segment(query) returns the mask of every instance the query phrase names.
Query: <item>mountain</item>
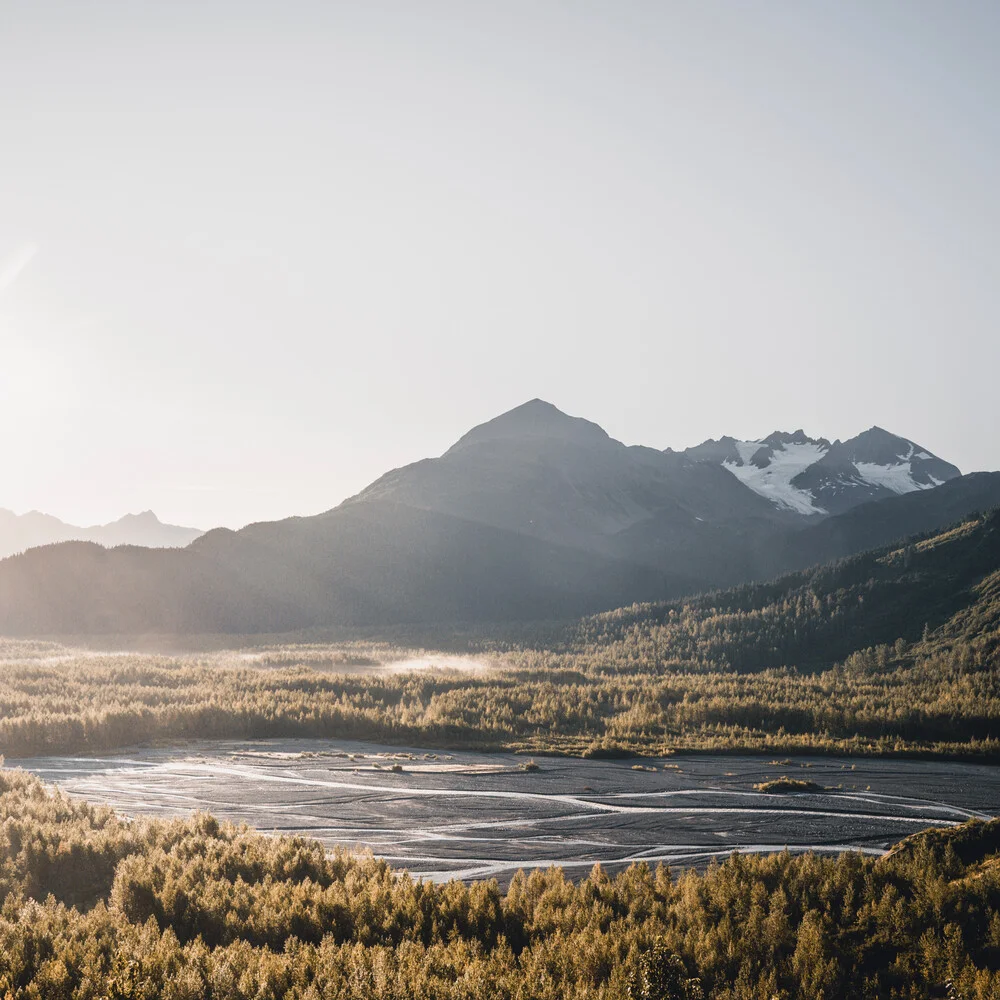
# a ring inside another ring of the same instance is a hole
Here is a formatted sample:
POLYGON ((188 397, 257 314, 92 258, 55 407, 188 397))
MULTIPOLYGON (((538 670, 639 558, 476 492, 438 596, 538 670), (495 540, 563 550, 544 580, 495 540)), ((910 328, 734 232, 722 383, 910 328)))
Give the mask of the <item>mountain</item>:
POLYGON ((549 403, 535 399, 469 431, 439 458, 424 460, 390 472, 344 504, 349 507, 379 499, 447 514, 548 541, 622 557, 621 534, 656 519, 660 531, 697 532, 700 524, 756 520, 776 524, 783 522, 782 514, 716 465, 689 460, 685 455, 638 446, 626 447, 590 421, 568 416, 549 403))
POLYGON ((128 514, 116 521, 103 525, 84 527, 67 524, 55 517, 36 511, 18 515, 9 510, 0 508, 0 558, 37 546, 72 540, 91 541, 105 546, 134 545, 155 548, 185 546, 204 533, 197 529, 164 524, 150 510, 137 514, 128 514))
POLYGON ((810 438, 801 430, 790 433, 776 432, 761 440, 743 441, 728 437, 708 441, 686 450, 684 454, 696 461, 720 465, 752 490, 779 508, 805 515, 837 514, 869 501, 933 488, 961 475, 959 469, 935 456, 912 441, 892 434, 878 427, 873 427, 846 442, 810 438))
MULTIPOLYGON (((679 452, 621 444, 594 423, 564 414, 551 404, 536 398, 471 430, 441 456, 391 471, 346 504, 366 504, 377 498, 450 515, 658 569, 687 580, 700 589, 723 586, 805 565, 795 549, 799 530, 832 520, 826 515, 913 492, 923 492, 961 475, 958 469, 934 457, 914 443, 875 428, 843 443, 778 432, 756 443, 725 438, 679 452)), ((835 529, 827 529, 828 545, 815 536, 804 536, 803 553, 810 545, 829 559, 854 550, 845 536, 838 548, 835 529)), ((895 537, 890 523, 872 531, 879 542, 895 537)), ((948 522, 930 515, 928 528, 948 522)))
POLYGON ((319 516, 251 525, 237 532, 217 528, 183 549, 104 548, 92 543, 73 542, 37 548, 0 562, 0 634, 283 632, 323 625, 381 625, 411 622, 501 621, 567 617, 638 599, 650 600, 691 591, 692 583, 650 569, 456 518, 385 501, 343 507, 319 516))
POLYGON ((905 495, 875 487, 870 467, 895 467, 889 458, 905 454, 911 478, 949 475, 908 441, 870 432, 844 444, 808 440, 804 434, 774 435, 744 459, 732 440, 737 457, 758 471, 796 466, 787 488, 802 474, 833 469, 831 483, 809 488, 835 495, 847 465, 869 476, 852 494, 876 498, 837 515, 800 511, 752 488, 732 470, 744 468, 712 442, 686 453, 623 445, 590 421, 568 416, 547 402, 535 399, 469 431, 442 455, 388 472, 357 495, 321 515, 208 532, 183 549, 105 548, 80 542, 46 546, 0 562, 0 633, 201 632, 286 631, 314 626, 562 619, 640 601, 662 600, 772 576, 893 540, 908 530, 930 530, 976 509, 1000 505, 1000 474, 953 478, 937 489, 916 489, 905 495))

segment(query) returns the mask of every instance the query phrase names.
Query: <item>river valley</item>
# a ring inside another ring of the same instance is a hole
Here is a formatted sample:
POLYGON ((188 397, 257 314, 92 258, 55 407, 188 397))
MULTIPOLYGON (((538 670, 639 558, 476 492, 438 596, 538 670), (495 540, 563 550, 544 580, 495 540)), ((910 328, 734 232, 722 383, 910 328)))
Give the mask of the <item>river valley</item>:
POLYGON ((930 826, 944 826, 1000 813, 1000 768, 973 764, 886 759, 799 757, 778 760, 749 756, 698 755, 639 761, 538 757, 531 765, 523 755, 433 751, 341 741, 283 739, 194 743, 172 748, 144 748, 105 757, 40 757, 10 761, 73 794, 132 815, 177 816, 200 810, 268 832, 303 834, 331 846, 368 849, 397 867, 434 880, 497 878, 503 885, 517 869, 559 865, 578 878, 598 862, 613 872, 635 861, 702 867, 735 851, 860 851, 878 855, 905 836, 930 826), (806 780, 816 787, 808 792, 778 795, 759 792, 754 785, 782 776, 806 780))

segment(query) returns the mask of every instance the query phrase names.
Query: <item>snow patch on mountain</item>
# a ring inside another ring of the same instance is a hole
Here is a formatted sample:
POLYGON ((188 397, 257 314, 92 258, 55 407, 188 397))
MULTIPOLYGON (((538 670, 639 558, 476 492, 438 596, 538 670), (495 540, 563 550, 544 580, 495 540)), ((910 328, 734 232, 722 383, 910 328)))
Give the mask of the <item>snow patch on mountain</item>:
POLYGON ((684 452, 693 461, 719 464, 755 493, 767 499, 779 509, 807 516, 837 513, 863 502, 933 488, 961 474, 956 467, 938 458, 910 440, 896 436, 878 427, 873 427, 846 442, 809 438, 801 429, 792 433, 776 432, 760 440, 739 440, 729 437, 707 441, 684 452))
POLYGON ((856 462, 855 466, 863 480, 868 483, 883 487, 897 494, 903 494, 925 489, 930 489, 942 484, 945 480, 939 480, 932 476, 928 476, 930 481, 925 483, 918 482, 914 479, 908 455, 905 459, 900 456, 900 464, 882 465, 874 463, 856 462))
POLYGON ((768 499, 778 507, 806 515, 826 513, 817 505, 811 491, 792 486, 792 480, 800 473, 820 459, 828 449, 819 443, 790 443, 770 449, 760 441, 736 441, 736 447, 739 452, 742 464, 730 461, 722 463, 725 468, 753 491, 768 499), (760 462, 767 461, 766 465, 755 464, 754 459, 763 451, 760 462))
POLYGON ((730 464, 736 466, 743 464, 748 464, 756 453, 761 449, 761 442, 757 441, 735 441, 734 445, 739 455, 739 462, 728 462, 722 464, 730 464))

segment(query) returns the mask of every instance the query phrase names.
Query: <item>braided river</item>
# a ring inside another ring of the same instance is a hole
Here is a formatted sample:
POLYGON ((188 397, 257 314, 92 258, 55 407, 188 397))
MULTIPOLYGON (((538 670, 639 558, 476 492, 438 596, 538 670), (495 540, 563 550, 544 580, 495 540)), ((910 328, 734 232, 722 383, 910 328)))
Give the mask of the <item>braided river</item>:
POLYGON ((145 748, 103 757, 66 756, 8 760, 7 766, 23 768, 75 795, 133 816, 183 816, 199 810, 267 832, 306 835, 331 846, 367 849, 396 867, 433 880, 495 878, 505 885, 516 870, 559 865, 573 878, 584 876, 596 862, 612 873, 637 861, 697 868, 735 852, 811 851, 829 853, 853 850, 879 855, 904 837, 930 826, 947 826, 1000 813, 1000 769, 987 765, 890 759, 697 755, 654 759, 606 761, 544 756, 535 758, 537 769, 527 769, 522 755, 400 748, 348 741, 275 739, 191 743, 171 748, 145 748), (777 795, 755 790, 754 785, 782 776, 810 781, 815 790, 777 795))

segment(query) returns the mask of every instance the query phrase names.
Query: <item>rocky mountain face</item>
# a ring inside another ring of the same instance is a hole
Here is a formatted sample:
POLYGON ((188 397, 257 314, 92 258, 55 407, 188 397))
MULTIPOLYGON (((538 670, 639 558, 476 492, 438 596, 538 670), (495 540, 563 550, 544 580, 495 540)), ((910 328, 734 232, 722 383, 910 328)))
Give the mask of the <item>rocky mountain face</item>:
POLYGON ((844 443, 808 438, 804 433, 776 434, 756 443, 724 438, 681 452, 623 445, 594 424, 535 399, 471 430, 442 455, 390 471, 356 496, 320 515, 209 532, 183 549, 104 548, 77 542, 40 548, 0 562, 0 633, 119 632, 274 632, 315 626, 504 621, 563 618, 641 601, 659 600, 757 579, 889 542, 910 531, 929 531, 975 510, 1000 505, 1000 473, 961 477, 957 470, 908 441, 875 429, 844 443))
POLYGON ((105 546, 132 545, 154 548, 186 546, 204 532, 197 529, 161 523, 153 512, 148 510, 139 514, 129 514, 109 524, 84 527, 68 524, 55 517, 36 511, 18 515, 6 509, 0 509, 0 558, 34 547, 72 540, 91 541, 105 546))
POLYGON ((776 432, 761 440, 745 441, 725 436, 688 449, 683 453, 693 460, 723 467, 755 493, 767 499, 777 508, 808 516, 842 513, 862 503, 931 488, 962 475, 957 468, 913 442, 874 427, 845 442, 807 437, 801 429, 792 433, 776 432))

